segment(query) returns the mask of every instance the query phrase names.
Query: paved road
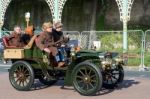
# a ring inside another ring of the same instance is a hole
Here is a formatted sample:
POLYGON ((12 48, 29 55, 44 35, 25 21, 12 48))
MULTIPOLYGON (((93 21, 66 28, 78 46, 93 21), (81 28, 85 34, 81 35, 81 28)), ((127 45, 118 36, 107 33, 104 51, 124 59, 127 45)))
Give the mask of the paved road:
POLYGON ((37 81, 35 81, 35 83, 31 91, 24 92, 15 90, 10 84, 9 82, 7 69, 9 66, 8 67, 6 66, 4 67, 0 66, 0 99, 142 99, 142 98, 146 99, 150 99, 150 72, 144 72, 132 71, 126 70, 125 73, 125 78, 123 83, 118 87, 114 89, 109 90, 107 89, 102 89, 97 96, 92 96, 86 97, 88 96, 82 96, 76 92, 73 88, 74 87, 65 87, 65 89, 62 89, 61 86, 63 85, 63 81, 58 81, 55 85, 48 87, 43 85, 37 81))

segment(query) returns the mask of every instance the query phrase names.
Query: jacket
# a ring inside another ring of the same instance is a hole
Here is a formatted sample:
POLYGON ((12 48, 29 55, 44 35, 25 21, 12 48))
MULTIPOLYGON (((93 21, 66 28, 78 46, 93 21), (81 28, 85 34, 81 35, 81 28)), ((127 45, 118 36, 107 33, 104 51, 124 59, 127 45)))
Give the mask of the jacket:
POLYGON ((43 52, 44 48, 49 48, 52 53, 53 56, 56 56, 57 52, 58 54, 57 47, 55 45, 54 38, 52 34, 53 33, 44 32, 40 33, 40 34, 37 39, 39 39, 36 41, 38 41, 37 45, 43 52))
POLYGON ((18 47, 22 47, 26 45, 22 42, 21 38, 21 34, 18 34, 14 32, 8 36, 9 42, 8 40, 9 45, 18 47))

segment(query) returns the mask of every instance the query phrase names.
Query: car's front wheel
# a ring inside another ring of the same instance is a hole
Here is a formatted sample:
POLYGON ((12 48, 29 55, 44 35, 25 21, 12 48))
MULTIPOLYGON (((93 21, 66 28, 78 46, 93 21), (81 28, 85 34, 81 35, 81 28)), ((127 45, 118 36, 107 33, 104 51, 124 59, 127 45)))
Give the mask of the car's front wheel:
POLYGON ((102 81, 103 81, 101 72, 99 67, 89 62, 83 62, 79 64, 73 69, 72 78, 73 76, 73 85, 76 91, 83 95, 89 96, 90 95, 94 95, 101 89, 102 85, 102 81))

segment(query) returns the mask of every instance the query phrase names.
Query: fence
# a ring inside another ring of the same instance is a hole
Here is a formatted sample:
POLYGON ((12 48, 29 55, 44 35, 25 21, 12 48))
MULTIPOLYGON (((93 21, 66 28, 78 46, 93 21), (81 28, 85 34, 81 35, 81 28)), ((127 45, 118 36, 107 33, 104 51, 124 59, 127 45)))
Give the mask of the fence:
MULTIPOLYGON (((122 31, 83 31, 81 34, 81 43, 84 43, 80 45, 85 45, 81 47, 84 48, 89 49, 96 45, 93 43, 96 42, 98 43, 97 50, 104 51, 109 51, 114 52, 112 51, 119 52, 121 55, 123 51, 122 47, 123 45, 122 46, 123 35, 122 31), (83 38, 87 38, 85 39, 83 38), (88 38, 88 41, 87 39, 88 38)), ((142 66, 143 62, 143 45, 142 41, 143 43, 143 38, 144 34, 143 31, 139 30, 129 30, 128 33, 128 56, 127 54, 128 59, 128 63, 127 65, 133 66, 133 65, 137 66, 138 65, 142 66)))
POLYGON ((63 31, 64 35, 67 35, 68 34, 70 39, 73 40, 79 40, 80 43, 81 39, 80 41, 81 36, 80 38, 80 32, 78 31, 63 31))
POLYGON ((150 30, 146 30, 148 31, 145 31, 144 40, 144 45, 143 43, 144 47, 143 46, 144 50, 144 53, 143 58, 144 56, 143 60, 144 58, 144 65, 146 66, 150 66, 150 30))
MULTIPOLYGON (((75 31, 63 31, 64 33, 69 35, 70 39, 74 40, 78 40, 80 45, 82 49, 89 49, 93 48, 95 41, 98 45, 97 50, 104 51, 112 51, 119 52, 121 55, 123 51, 122 46, 123 32, 121 31, 84 31, 80 33, 81 32, 75 31)), ((146 66, 150 66, 150 30, 147 30, 145 33, 141 30, 129 30, 128 33, 128 65, 138 65, 142 67, 142 68, 146 66)), ((3 30, 2 35, 6 35, 9 34, 10 31, 4 31, 3 30)))

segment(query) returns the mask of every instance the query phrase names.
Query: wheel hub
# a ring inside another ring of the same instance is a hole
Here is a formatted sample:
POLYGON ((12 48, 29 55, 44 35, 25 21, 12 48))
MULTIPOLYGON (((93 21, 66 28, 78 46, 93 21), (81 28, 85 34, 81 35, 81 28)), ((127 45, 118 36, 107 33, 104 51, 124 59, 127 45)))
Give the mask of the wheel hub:
POLYGON ((83 78, 83 79, 85 83, 90 83, 91 79, 88 75, 83 78))
POLYGON ((25 78, 26 78, 24 73, 20 73, 19 76, 20 80, 25 80, 25 78))

